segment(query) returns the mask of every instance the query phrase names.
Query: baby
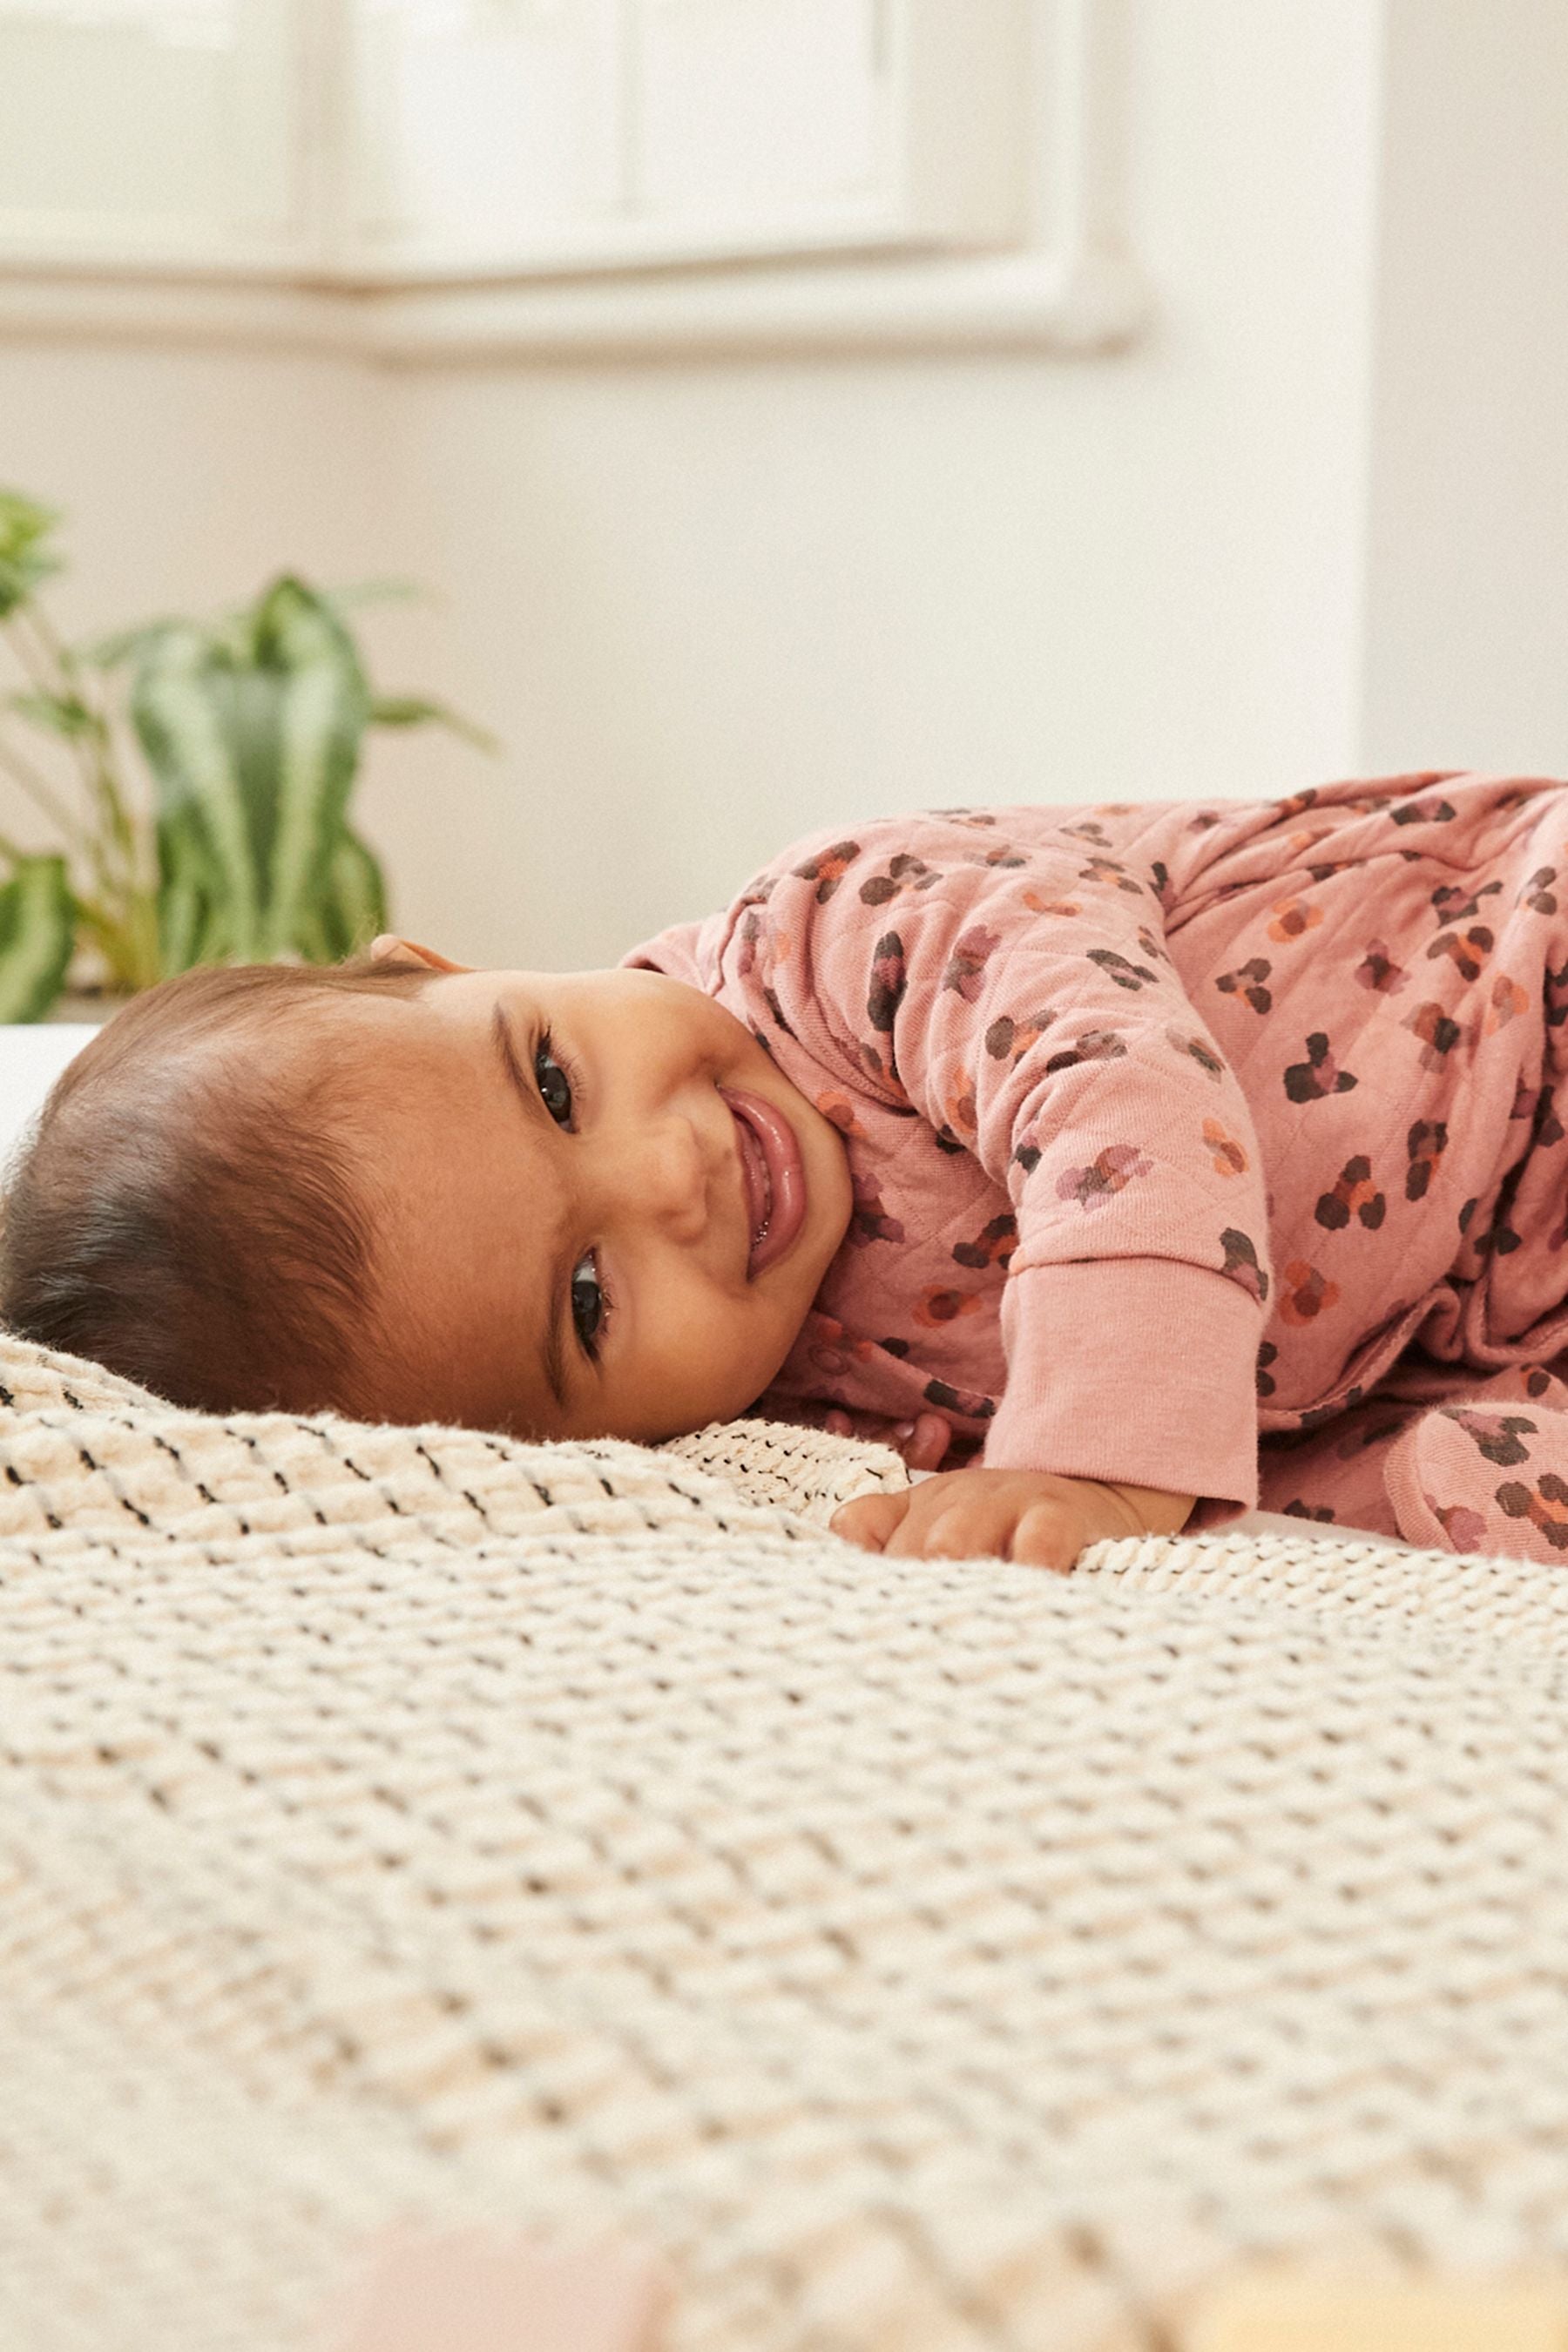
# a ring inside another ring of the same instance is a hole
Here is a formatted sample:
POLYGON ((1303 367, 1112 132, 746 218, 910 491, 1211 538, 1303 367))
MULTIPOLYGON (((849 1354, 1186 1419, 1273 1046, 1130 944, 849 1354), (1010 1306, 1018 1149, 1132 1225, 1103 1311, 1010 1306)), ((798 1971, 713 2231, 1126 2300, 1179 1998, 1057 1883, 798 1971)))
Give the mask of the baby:
MULTIPOLYGON (((1495 1404, 1558 1391, 1544 1361, 1568 1344, 1568 1187, 1554 1097, 1568 1010, 1568 786, 1429 774, 1302 793, 1282 803, 955 810, 873 822, 786 851, 719 915, 668 931, 606 972, 471 971, 405 940, 380 940, 367 967, 201 972, 153 992, 112 1022, 58 1087, 7 1204, 0 1312, 22 1334, 96 1358, 181 1403, 446 1421, 542 1437, 665 1438, 749 1410, 889 1435, 932 1477, 839 1513, 838 1529, 874 1549, 1068 1565, 1085 1544, 1233 1512, 1263 1497, 1314 1517, 1402 1526, 1378 1458, 1436 1410, 1489 1426, 1495 1404)), ((1475 1540, 1428 1496, 1431 1541, 1475 1540)), ((1517 1517, 1552 1518, 1549 1473, 1517 1517)))

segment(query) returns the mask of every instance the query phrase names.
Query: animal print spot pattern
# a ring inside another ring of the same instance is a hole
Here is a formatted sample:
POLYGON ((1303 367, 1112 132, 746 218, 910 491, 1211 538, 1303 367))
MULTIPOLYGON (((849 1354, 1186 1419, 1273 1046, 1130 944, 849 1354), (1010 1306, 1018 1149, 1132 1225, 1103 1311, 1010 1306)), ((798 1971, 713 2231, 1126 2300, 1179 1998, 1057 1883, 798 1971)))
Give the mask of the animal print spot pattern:
POLYGON ((1103 1208, 1131 1182, 1152 1172, 1153 1164, 1131 1144, 1115 1144, 1105 1147, 1089 1165, 1062 1171, 1057 1181, 1058 1198, 1074 1202, 1090 1214, 1103 1208))

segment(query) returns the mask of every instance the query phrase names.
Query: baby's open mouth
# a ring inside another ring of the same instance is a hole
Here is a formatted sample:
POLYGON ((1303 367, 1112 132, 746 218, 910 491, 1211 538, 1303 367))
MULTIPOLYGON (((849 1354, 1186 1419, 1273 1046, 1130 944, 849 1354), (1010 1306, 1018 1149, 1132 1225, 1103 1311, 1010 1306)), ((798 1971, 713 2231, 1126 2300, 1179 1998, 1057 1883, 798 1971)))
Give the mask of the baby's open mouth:
POLYGON ((797 1139, 786 1116, 764 1098, 741 1090, 720 1088, 734 1121, 749 1237, 747 1279, 752 1279, 787 1253, 805 1223, 806 1202, 805 1173, 797 1139))

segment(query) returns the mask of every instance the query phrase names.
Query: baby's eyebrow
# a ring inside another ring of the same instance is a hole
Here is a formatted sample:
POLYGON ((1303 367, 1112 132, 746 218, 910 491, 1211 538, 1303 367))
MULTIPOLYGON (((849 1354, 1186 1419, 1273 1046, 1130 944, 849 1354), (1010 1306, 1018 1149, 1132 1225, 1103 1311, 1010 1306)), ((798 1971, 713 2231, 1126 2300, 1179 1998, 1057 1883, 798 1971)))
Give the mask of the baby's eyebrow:
MULTIPOLYGON (((546 1382, 559 1412, 568 1411, 562 1316, 570 1253, 569 1245, 552 1267, 547 1286, 540 1356, 546 1382)), ((519 1098, 531 1123, 550 1120, 539 1094, 524 1070, 504 1007, 499 1001, 492 1009, 490 1030, 506 1080, 519 1098)))

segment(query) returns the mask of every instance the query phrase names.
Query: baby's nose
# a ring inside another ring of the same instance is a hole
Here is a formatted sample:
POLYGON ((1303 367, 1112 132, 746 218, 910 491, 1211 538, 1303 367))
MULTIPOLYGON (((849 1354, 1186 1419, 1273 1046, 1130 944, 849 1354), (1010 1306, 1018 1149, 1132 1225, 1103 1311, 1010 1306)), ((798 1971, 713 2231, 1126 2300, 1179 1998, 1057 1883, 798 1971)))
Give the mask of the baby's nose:
POLYGON ((677 1242, 696 1243, 706 1232, 710 1215, 708 1175, 700 1141, 690 1120, 678 1114, 648 1121, 626 1155, 625 1204, 636 1214, 657 1224, 677 1242))

